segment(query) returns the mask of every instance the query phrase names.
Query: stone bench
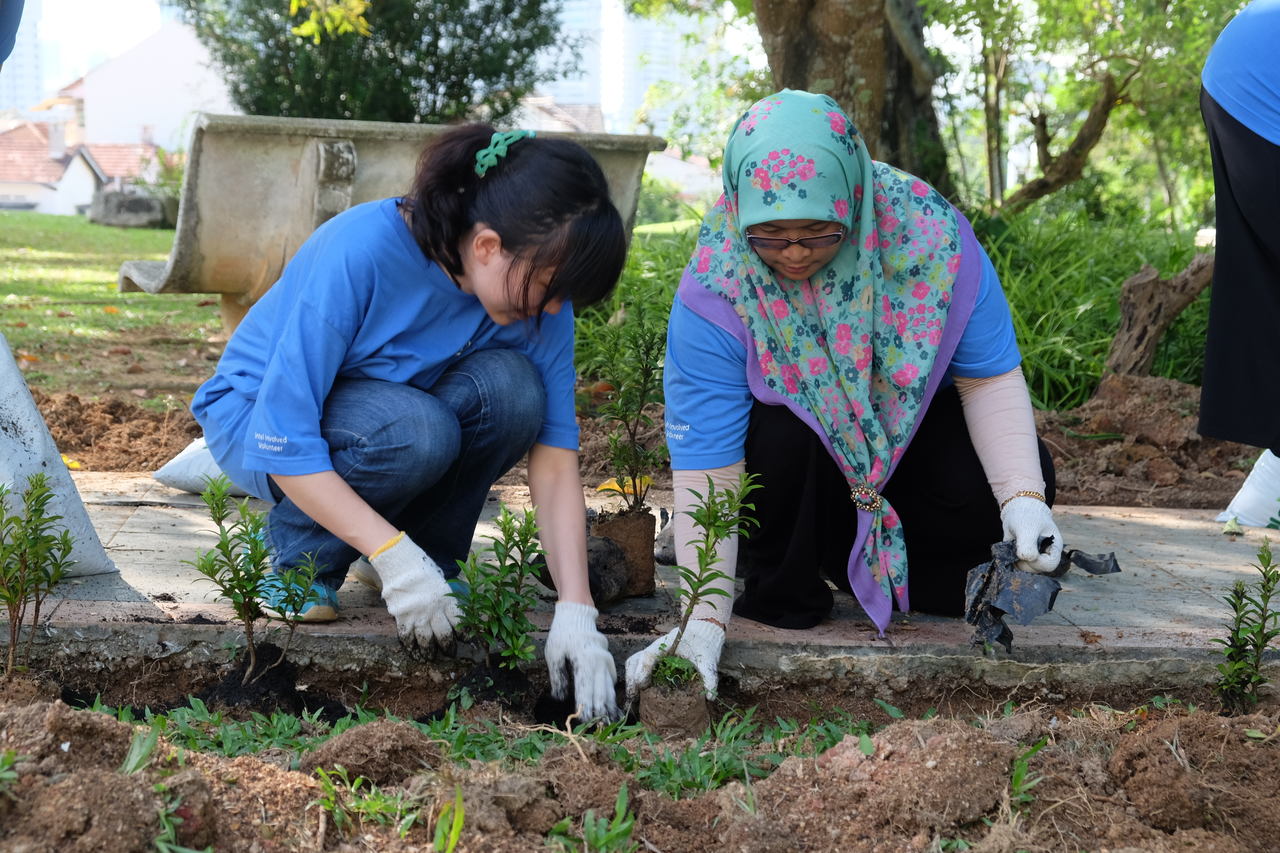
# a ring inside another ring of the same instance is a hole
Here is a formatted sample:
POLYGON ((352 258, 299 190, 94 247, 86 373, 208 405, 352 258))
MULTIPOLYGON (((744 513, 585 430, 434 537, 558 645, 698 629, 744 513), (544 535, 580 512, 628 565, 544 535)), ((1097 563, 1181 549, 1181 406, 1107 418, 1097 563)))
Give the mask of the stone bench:
MULTIPOLYGON (((189 148, 173 247, 167 261, 126 261, 119 270, 119 290, 128 292, 220 294, 223 325, 229 335, 250 307, 277 280, 288 260, 318 225, 354 204, 403 194, 409 189, 423 145, 446 126, 399 123, 201 114, 197 117, 189 148)), ((544 136, 569 138, 583 145, 599 162, 609 183, 613 199, 630 231, 647 154, 665 147, 660 137, 544 132, 544 136)))

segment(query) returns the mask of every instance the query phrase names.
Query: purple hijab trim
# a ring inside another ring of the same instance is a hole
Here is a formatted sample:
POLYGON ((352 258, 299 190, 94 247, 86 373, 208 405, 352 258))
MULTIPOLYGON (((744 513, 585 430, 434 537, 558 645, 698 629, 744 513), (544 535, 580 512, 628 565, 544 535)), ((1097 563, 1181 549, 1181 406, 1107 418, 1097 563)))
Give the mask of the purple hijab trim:
MULTIPOLYGON (((747 349, 746 369, 749 388, 754 398, 767 405, 784 405, 816 433, 834 461, 836 456, 829 439, 812 414, 797 403, 772 390, 764 383, 754 345, 749 337, 746 325, 726 300, 709 291, 686 271, 678 289, 679 298, 693 312, 728 332, 747 349)), ((934 365, 929 375, 919 416, 912 428, 913 437, 944 375, 974 308, 982 276, 981 251, 967 218, 955 211, 961 239, 961 264, 956 276, 950 305, 934 365)), ((885 597, 866 564, 864 550, 871 515, 858 509, 858 531, 848 562, 847 572, 849 581, 856 598, 876 626, 881 637, 891 621, 892 600, 885 597)), ((909 594, 904 591, 902 607, 909 610, 909 594)), ((886 479, 892 476, 894 462, 886 479)))

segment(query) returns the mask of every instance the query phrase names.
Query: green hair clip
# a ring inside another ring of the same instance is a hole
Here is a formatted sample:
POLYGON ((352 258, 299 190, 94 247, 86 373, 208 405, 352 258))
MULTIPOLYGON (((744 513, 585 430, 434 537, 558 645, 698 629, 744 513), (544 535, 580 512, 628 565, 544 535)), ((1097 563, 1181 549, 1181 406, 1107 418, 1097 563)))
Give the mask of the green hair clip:
POLYGON ((475 172, 480 177, 484 177, 488 170, 497 164, 498 160, 507 154, 509 146, 519 140, 527 137, 531 138, 535 136, 535 132, 528 130, 514 130, 505 132, 498 131, 493 133, 489 146, 477 152, 476 157, 475 172))

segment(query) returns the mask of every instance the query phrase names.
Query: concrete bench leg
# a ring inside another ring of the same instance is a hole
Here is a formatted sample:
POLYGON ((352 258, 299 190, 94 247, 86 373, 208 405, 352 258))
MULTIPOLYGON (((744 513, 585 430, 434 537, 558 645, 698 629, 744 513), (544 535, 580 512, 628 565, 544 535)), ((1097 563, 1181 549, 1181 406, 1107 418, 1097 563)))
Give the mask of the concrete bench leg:
POLYGON ((9 513, 20 508, 20 500, 31 474, 43 472, 53 493, 48 512, 62 517, 54 532, 69 531, 74 541, 71 557, 74 562, 66 574, 72 577, 119 571, 103 547, 70 475, 13 357, 7 339, 0 335, 0 435, 0 479, 10 487, 9 513))

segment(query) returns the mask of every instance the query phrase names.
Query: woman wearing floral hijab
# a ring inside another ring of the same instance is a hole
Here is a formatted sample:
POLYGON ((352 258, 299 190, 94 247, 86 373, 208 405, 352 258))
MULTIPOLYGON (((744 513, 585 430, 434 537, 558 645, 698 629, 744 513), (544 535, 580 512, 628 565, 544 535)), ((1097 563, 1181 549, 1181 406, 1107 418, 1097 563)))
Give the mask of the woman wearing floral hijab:
MULTIPOLYGON (((1052 518, 1053 465, 1038 441, 1010 316, 996 274, 964 218, 925 182, 871 158, 848 117, 828 96, 786 90, 759 101, 739 120, 726 148, 723 171, 724 195, 704 220, 670 315, 666 372, 666 428, 674 473, 677 557, 681 566, 697 565, 690 541, 699 535, 686 513, 711 478, 718 488, 735 485, 742 470, 755 474, 762 488, 751 495, 758 526, 741 539, 722 544, 717 569, 745 580, 741 597, 715 596, 699 605, 678 650, 700 669, 709 695, 716 689, 719 657, 730 613, 779 627, 805 629, 827 617, 834 601, 827 580, 854 595, 882 634, 895 607, 960 616, 967 570, 989 559, 993 542, 1013 538, 1024 569, 1052 570, 1059 560, 1062 538, 1052 518)), ((628 692, 645 685, 668 634, 627 661, 628 692)))

